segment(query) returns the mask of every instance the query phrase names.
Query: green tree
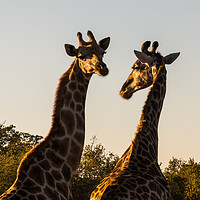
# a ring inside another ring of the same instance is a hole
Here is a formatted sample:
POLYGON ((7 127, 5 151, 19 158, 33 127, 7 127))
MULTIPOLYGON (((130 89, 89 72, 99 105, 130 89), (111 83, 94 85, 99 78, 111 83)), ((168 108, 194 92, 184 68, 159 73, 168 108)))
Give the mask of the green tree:
POLYGON ((193 161, 195 160, 190 158, 188 162, 185 161, 181 159, 171 158, 173 159, 169 161, 169 166, 165 169, 164 174, 169 184, 173 199, 176 200, 199 200, 200 198, 200 164, 193 161))
POLYGON ((21 160, 25 154, 27 152, 37 144, 42 138, 42 136, 34 135, 32 135, 28 133, 20 132, 15 130, 16 127, 12 125, 8 126, 3 125, 5 124, 0 124, 0 194, 1 194, 11 186, 14 181, 16 177, 16 175, 17 169, 21 160))
POLYGON ((185 189, 186 199, 191 200, 199 200, 200 198, 200 164, 199 164, 195 162, 194 163, 194 159, 189 159, 189 161, 185 164, 184 165, 181 171, 181 176, 185 178, 186 179, 185 184, 185 189))
POLYGON ((97 144, 97 139, 95 135, 91 140, 91 144, 85 146, 82 156, 80 164, 72 186, 74 200, 88 200, 90 196, 91 193, 104 177, 108 175, 114 167, 119 159, 120 158, 116 155, 112 153, 108 152, 105 151, 105 149, 102 144, 97 144))

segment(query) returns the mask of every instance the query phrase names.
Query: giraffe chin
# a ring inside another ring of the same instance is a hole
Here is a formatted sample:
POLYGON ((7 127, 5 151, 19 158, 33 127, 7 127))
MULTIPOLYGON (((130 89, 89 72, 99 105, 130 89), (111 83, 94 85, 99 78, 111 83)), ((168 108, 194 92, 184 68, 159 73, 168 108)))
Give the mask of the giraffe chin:
POLYGON ((107 69, 103 69, 105 70, 99 70, 95 72, 100 76, 107 76, 109 72, 109 70, 107 69))
POLYGON ((133 94, 134 93, 123 92, 125 91, 120 91, 120 93, 121 97, 127 100, 131 98, 133 94))

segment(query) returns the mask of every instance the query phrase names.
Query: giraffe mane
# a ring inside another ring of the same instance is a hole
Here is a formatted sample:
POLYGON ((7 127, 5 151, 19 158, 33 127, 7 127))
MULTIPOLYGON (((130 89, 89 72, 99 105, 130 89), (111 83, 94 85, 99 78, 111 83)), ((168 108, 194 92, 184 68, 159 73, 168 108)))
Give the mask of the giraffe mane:
MULTIPOLYGON (((56 94, 53 111, 52 120, 52 125, 49 132, 45 138, 28 152, 25 155, 21 161, 17 170, 17 178, 19 174, 26 166, 28 166, 29 165, 33 158, 37 156, 40 152, 40 149, 44 149, 48 144, 54 134, 51 134, 56 132, 55 128, 54 130, 55 125, 57 125, 58 121, 57 116, 58 118, 57 114, 59 111, 61 107, 62 99, 62 92, 68 80, 67 77, 69 77, 73 68, 75 64, 75 60, 71 65, 70 67, 63 75, 60 79, 58 86, 56 90, 56 94)), ((15 183, 14 181, 13 186, 15 183)), ((17 182, 17 179, 16 180, 17 182)))
MULTIPOLYGON (((148 100, 150 97, 150 95, 153 95, 152 92, 151 92, 154 85, 157 80, 157 78, 156 78, 151 87, 148 93, 147 98, 142 109, 142 113, 139 124, 137 127, 137 129, 136 134, 137 134, 142 131, 142 130, 144 126, 145 121, 144 118, 145 113, 149 112, 148 111, 146 106, 145 105, 147 104, 148 100)), ((160 72, 160 71, 164 69, 165 68, 161 67, 158 69, 157 76, 160 72)), ((159 52, 158 55, 162 57, 162 56, 159 52)))
POLYGON ((57 126, 58 122, 59 124, 58 118, 58 114, 61 108, 62 100, 63 91, 65 92, 64 88, 68 81, 69 81, 68 77, 69 77, 75 64, 75 60, 74 60, 70 67, 62 76, 59 81, 59 83, 57 87, 56 92, 54 104, 53 110, 52 121, 52 128, 56 126, 57 126))

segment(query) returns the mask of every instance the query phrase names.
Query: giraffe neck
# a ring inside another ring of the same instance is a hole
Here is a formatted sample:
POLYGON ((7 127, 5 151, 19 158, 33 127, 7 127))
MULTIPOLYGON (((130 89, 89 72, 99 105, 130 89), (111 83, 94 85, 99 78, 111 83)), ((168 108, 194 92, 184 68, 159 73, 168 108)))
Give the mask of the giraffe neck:
POLYGON ((17 196, 18 191, 23 191, 32 195, 33 192, 36 197, 39 194, 47 198, 49 194, 52 198, 60 195, 60 199, 64 197, 64 199, 71 199, 71 184, 79 164, 83 148, 85 135, 85 112, 84 114, 86 94, 91 75, 84 74, 79 67, 79 65, 77 58, 73 63, 70 68, 61 78, 57 89, 51 128, 49 133, 45 139, 25 156, 18 169, 17 179, 11 188, 17 196))
POLYGON ((161 66, 155 79, 152 87, 149 92, 148 96, 143 109, 140 121, 136 134, 132 143, 122 156, 114 168, 110 175, 103 179, 96 189, 91 194, 90 200, 105 199, 154 199, 156 195, 158 199, 171 199, 169 189, 166 180, 161 171, 157 162, 157 156, 158 140, 157 129, 166 89, 166 68, 161 66))
POLYGON ((148 94, 147 99, 143 108, 142 114, 140 119, 140 123, 138 126, 137 130, 136 135, 133 142, 138 144, 141 147, 139 148, 138 149, 141 154, 142 149, 149 152, 151 157, 154 161, 157 161, 158 153, 158 125, 161 112, 165 96, 166 90, 166 70, 164 66, 160 66, 158 72, 158 73, 148 94))
MULTIPOLYGON (((68 125, 72 123, 65 123, 65 120, 63 120, 63 111, 67 109, 72 111, 74 114, 77 113, 84 118, 85 104, 86 95, 88 86, 91 76, 91 74, 84 74, 80 68, 79 65, 79 61, 76 59, 73 63, 70 68, 60 79, 60 81, 57 89, 55 102, 53 115, 52 124, 52 130, 56 129, 62 125, 60 124, 65 124, 65 126, 70 126, 68 125)), ((76 120, 76 118, 74 118, 74 123, 76 120)), ((70 134, 69 131, 68 134, 70 134)))
POLYGON ((85 135, 85 103, 88 85, 92 74, 87 74, 83 73, 79 66, 79 61, 76 59, 72 65, 71 71, 69 68, 69 73, 67 72, 61 77, 59 86, 58 86, 55 104, 54 109, 52 129, 53 133, 53 140, 59 143, 51 145, 56 147, 61 149, 63 156, 67 157, 67 161, 72 170, 73 174, 75 173, 78 167, 83 148, 85 135), (60 146, 60 141, 62 144, 62 141, 66 141, 65 142, 61 148, 60 146), (66 153, 63 153, 64 149, 66 149, 66 153), (68 148, 64 148, 65 146, 69 146, 68 148))
POLYGON ((131 145, 129 147, 124 153, 114 168, 112 173, 116 173, 119 169, 123 171, 125 169, 129 171, 130 170, 140 169, 146 162, 146 166, 152 163, 157 163, 158 151, 158 135, 157 131, 159 119, 166 91, 166 68, 161 66, 155 79, 153 85, 150 90, 148 94, 147 99, 143 108, 142 114, 140 120, 140 124, 138 125, 136 133, 131 145))

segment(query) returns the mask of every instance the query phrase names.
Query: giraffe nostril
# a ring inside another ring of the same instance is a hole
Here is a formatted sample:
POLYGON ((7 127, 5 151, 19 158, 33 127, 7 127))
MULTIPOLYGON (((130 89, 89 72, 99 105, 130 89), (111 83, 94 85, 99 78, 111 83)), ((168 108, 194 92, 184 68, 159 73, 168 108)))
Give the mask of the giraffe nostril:
POLYGON ((102 70, 102 65, 101 67, 100 63, 97 63, 96 65, 96 69, 100 70, 101 68, 102 70))

